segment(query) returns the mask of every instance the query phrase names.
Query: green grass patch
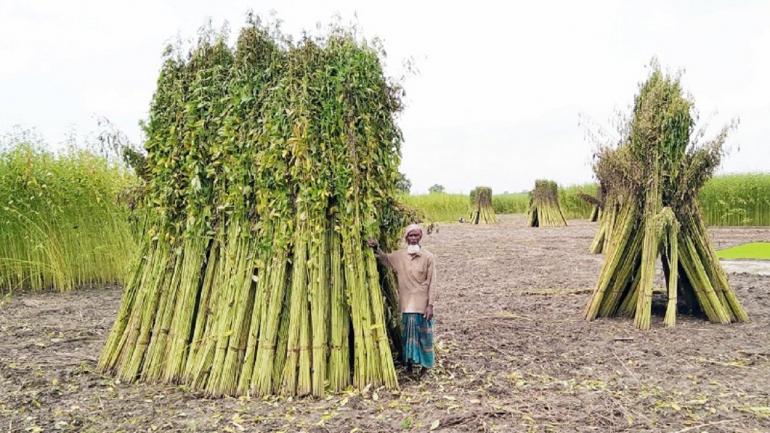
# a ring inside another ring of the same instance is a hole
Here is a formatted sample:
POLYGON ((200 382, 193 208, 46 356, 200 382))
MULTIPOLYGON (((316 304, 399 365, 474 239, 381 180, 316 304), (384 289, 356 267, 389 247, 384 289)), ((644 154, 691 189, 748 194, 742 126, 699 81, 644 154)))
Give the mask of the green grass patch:
POLYGON ((766 260, 770 260, 770 242, 752 242, 728 248, 718 251, 719 258, 726 259, 743 259, 766 260))

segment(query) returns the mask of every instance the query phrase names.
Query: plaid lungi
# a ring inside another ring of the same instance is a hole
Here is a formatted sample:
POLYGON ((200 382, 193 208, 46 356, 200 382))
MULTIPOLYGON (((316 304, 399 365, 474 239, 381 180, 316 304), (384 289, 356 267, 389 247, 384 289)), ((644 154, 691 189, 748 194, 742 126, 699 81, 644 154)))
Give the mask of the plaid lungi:
POLYGON ((403 347, 402 354, 402 359, 405 364, 419 365, 426 368, 434 368, 433 333, 432 329, 433 321, 424 319, 423 313, 402 313, 402 323, 403 327, 402 336, 403 347))

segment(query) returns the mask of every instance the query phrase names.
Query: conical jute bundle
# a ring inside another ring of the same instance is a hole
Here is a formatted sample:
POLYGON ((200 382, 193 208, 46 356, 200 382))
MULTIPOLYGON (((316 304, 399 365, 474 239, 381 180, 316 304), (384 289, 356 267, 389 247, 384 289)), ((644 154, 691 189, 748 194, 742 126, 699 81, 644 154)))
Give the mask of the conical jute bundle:
POLYGON ((528 214, 528 225, 531 227, 566 226, 567 224, 560 207, 558 196, 558 187, 555 181, 544 180, 536 180, 535 184, 535 188, 530 194, 530 200, 528 214))
POLYGON ((235 49, 228 48, 222 36, 208 34, 186 57, 170 51, 159 77, 146 128, 149 178, 146 200, 148 212, 146 234, 111 333, 99 361, 100 368, 124 380, 181 383, 211 395, 321 395, 350 387, 382 386, 398 388, 390 337, 399 338, 394 276, 379 267, 365 240, 373 237, 392 247, 405 219, 394 200, 401 135, 394 118, 400 107, 400 90, 383 76, 379 51, 338 29, 322 40, 305 39, 294 46, 278 40, 253 20, 240 34, 235 49))
POLYGON ((723 129, 714 140, 704 145, 697 145, 691 138, 694 123, 692 102, 683 95, 679 79, 665 75, 655 65, 651 77, 642 84, 634 102, 633 111, 626 137, 617 148, 601 150, 595 169, 600 180, 606 183, 617 200, 618 211, 609 235, 610 240, 597 286, 587 306, 586 319, 619 315, 633 316, 635 327, 648 330, 651 325, 653 283, 657 258, 662 257, 664 275, 667 286, 667 305, 664 322, 668 327, 675 324, 678 303, 716 323, 740 322, 749 319, 731 288, 710 241, 696 201, 697 193, 719 164, 728 128, 723 129))
POLYGON ((488 187, 478 187, 470 192, 470 203, 469 222, 473 224, 492 224, 497 223, 496 215, 492 206, 492 190, 488 187))

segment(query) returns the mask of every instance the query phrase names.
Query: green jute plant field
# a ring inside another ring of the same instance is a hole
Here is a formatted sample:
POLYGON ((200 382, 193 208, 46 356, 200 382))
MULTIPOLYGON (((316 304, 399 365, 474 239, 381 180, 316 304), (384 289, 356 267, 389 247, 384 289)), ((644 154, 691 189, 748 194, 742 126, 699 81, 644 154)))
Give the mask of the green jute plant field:
POLYGON ((135 238, 130 221, 130 210, 122 195, 136 184, 136 177, 128 170, 86 150, 71 149, 61 153, 46 151, 41 144, 22 138, 4 144, 0 151, 0 293, 24 290, 68 290, 84 285, 122 282, 136 251, 135 238))
POLYGON ((706 223, 710 225, 731 226, 765 226, 770 225, 770 173, 745 173, 724 175, 715 177, 705 184, 698 197, 706 223))

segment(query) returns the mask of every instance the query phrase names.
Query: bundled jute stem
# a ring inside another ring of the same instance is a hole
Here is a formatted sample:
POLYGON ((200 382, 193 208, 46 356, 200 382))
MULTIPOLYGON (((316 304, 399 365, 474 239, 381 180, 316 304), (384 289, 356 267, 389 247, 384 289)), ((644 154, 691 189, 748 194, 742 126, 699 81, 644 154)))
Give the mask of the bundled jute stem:
POLYGON ((469 222, 472 224, 493 224, 497 223, 497 220, 495 212, 492 206, 492 190, 488 187, 478 187, 470 192, 470 205, 469 222))
POLYGON ((584 201, 592 205, 592 210, 589 219, 592 222, 597 222, 600 218, 602 214, 602 190, 600 187, 598 197, 596 197, 587 193, 580 191, 577 194, 578 197, 584 201))
POLYGON ((99 368, 125 380, 182 383, 211 395, 323 395, 353 386, 398 388, 390 337, 398 330, 395 279, 379 265, 364 240, 374 238, 391 247, 407 217, 394 199, 401 137, 393 116, 400 109, 399 90, 384 77, 378 51, 339 29, 322 41, 306 39, 293 46, 273 38, 272 33, 253 21, 243 30, 233 51, 220 35, 205 35, 189 56, 170 51, 160 75, 147 126, 148 176, 146 203, 148 226, 140 254, 126 286, 117 318, 99 361, 99 368))
POLYGON ((675 326, 677 312, 680 308, 703 314, 711 322, 726 323, 747 321, 748 317, 731 288, 709 239, 696 200, 697 192, 718 166, 727 127, 710 143, 699 148, 689 142, 693 123, 691 115, 692 103, 683 96, 678 78, 665 77, 656 66, 651 76, 641 87, 640 93, 636 98, 628 135, 617 148, 603 149, 595 166, 596 175, 606 190, 602 223, 592 246, 594 252, 603 251, 606 255, 597 286, 587 305, 585 315, 588 320, 619 315, 634 317, 635 327, 649 330, 651 322, 655 264, 660 256, 663 262, 667 300, 664 322, 665 326, 675 326))
POLYGON ((623 205, 623 196, 621 195, 608 193, 603 196, 602 203, 599 205, 600 209, 598 217, 599 226, 590 246, 589 251, 593 254, 599 254, 607 251, 614 228, 619 212, 623 205))
POLYGON ((528 225, 531 227, 544 227, 567 226, 566 220, 560 208, 558 196, 558 187, 555 182, 546 180, 536 180, 535 184, 535 188, 530 194, 530 199, 528 213, 528 225))
POLYGON ((597 222, 601 216, 601 209, 598 205, 594 205, 592 209, 591 215, 589 217, 589 221, 592 222, 597 222))

